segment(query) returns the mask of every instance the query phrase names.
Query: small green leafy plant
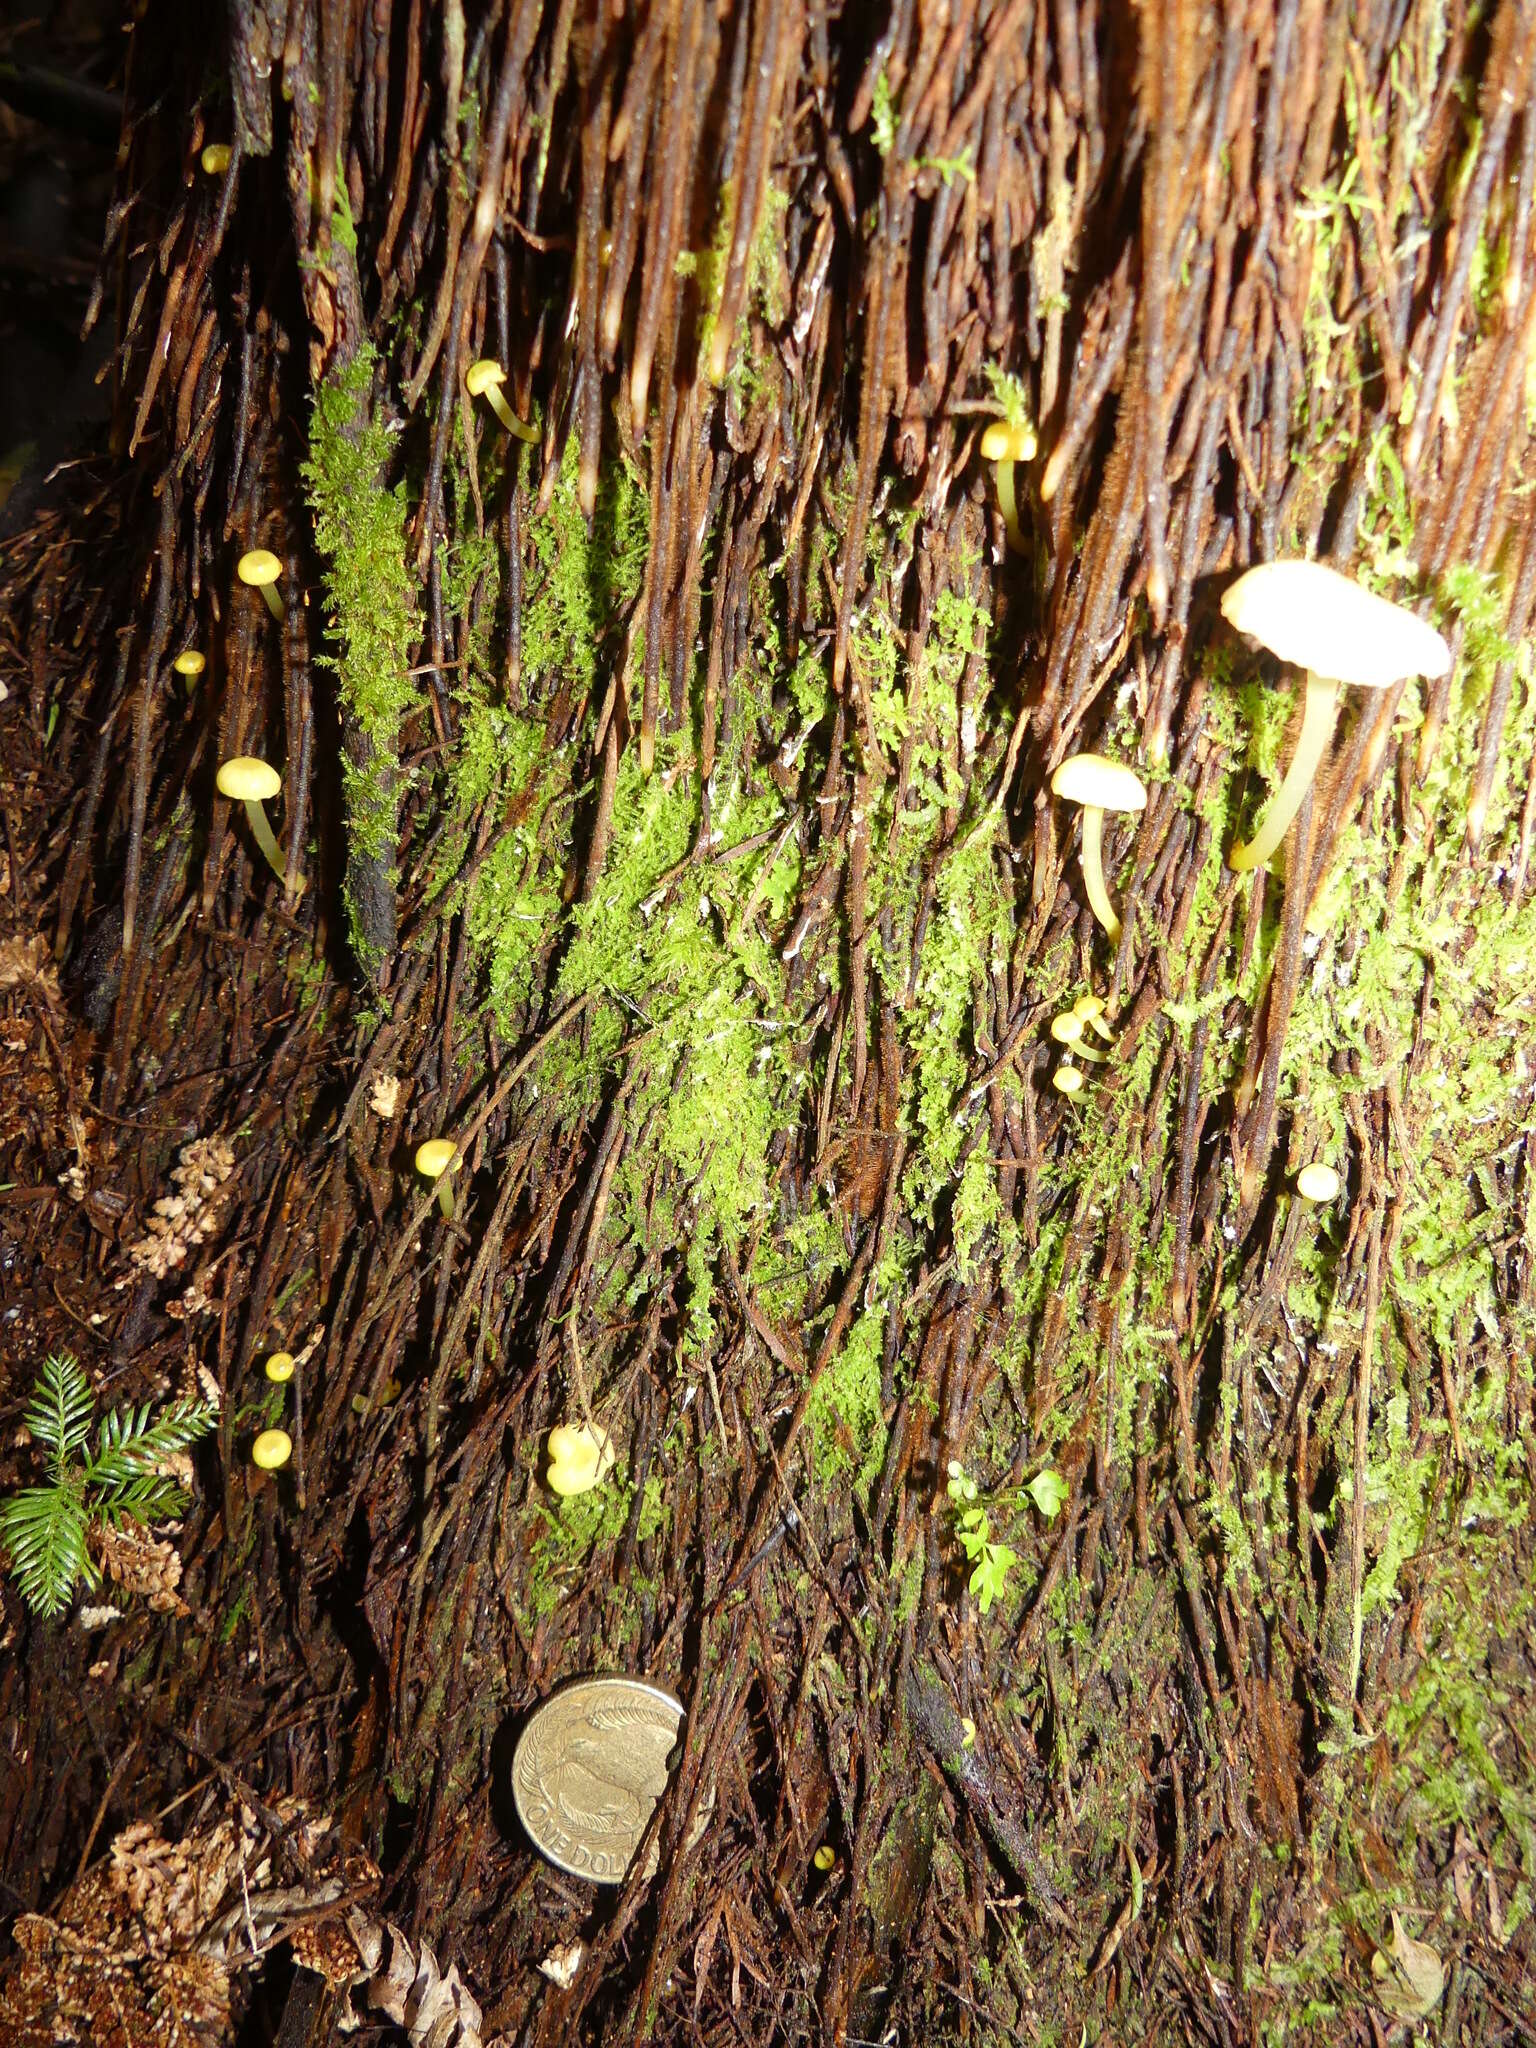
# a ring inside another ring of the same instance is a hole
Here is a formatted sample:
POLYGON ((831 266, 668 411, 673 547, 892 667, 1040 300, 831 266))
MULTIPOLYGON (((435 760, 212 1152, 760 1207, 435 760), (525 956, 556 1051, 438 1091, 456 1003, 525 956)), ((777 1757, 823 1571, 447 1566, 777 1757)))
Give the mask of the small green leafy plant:
POLYGON ((1069 1498, 1069 1488, 1059 1472, 1048 1466, 1026 1484, 1024 1490, 1031 1498, 1042 1517, 1048 1521, 1055 1519, 1069 1498))
POLYGON ((112 1411, 100 1421, 95 1450, 88 1449, 96 1403, 87 1377, 71 1357, 50 1357, 41 1370, 25 1420, 34 1442, 47 1454, 48 1483, 24 1489, 0 1503, 0 1539, 21 1594, 35 1613, 47 1619, 66 1608, 79 1581, 94 1589, 101 1575, 89 1552, 87 1538, 93 1524, 148 1526, 174 1517, 186 1503, 182 1487, 160 1467, 211 1429, 215 1412, 207 1406, 182 1399, 152 1418, 149 1405, 112 1411))
POLYGON ((946 1491, 955 1508, 956 1536, 973 1568, 968 1583, 982 1614, 987 1614, 994 1599, 1004 1592, 1009 1572, 1018 1561, 1017 1553, 1008 1545, 992 1541, 988 1511, 978 1504, 978 1488, 959 1462, 951 1460, 948 1467, 949 1478, 946 1491))

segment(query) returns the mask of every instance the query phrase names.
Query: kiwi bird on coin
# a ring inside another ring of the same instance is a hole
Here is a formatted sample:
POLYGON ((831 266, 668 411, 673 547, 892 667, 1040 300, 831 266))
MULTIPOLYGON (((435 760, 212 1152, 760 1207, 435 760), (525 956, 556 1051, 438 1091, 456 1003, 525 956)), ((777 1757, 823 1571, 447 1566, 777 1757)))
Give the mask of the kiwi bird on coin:
POLYGON ((667 1786, 666 1759, 676 1739, 675 1731, 644 1714, 633 1715, 618 1709, 600 1710, 592 1716, 593 1734, 572 1734, 562 1746, 555 1796, 568 1822, 575 1827, 602 1830, 642 1827, 667 1786), (622 1731, 622 1747, 613 1740, 611 1732, 622 1731))

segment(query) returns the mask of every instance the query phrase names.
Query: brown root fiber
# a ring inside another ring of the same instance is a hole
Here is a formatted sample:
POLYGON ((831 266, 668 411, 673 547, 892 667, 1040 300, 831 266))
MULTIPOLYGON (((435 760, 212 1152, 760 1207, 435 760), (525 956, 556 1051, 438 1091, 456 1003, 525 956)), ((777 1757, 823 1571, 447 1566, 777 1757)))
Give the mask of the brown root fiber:
MULTIPOLYGON (((136 13, 94 318, 105 339, 111 418, 49 483, 19 485, 0 580, 0 1440, 0 1491, 37 1477, 12 1421, 49 1351, 79 1356, 108 1406, 193 1388, 221 1405, 178 1544, 184 1612, 44 1630, 5 1588, 0 1873, 12 1903, 51 1912, 103 1825, 200 1811, 205 1785, 280 1814, 306 1799, 380 1867, 404 1955, 430 1952, 501 2041, 1371 2040, 1423 2011, 1393 1923, 1443 1962, 1446 2038, 1493 2044, 1523 2026, 1536 1855, 1531 1189, 1535 790, 1534 6, 957 0, 835 10, 821 0, 244 2, 136 13), (649 1875, 602 1899, 537 1861, 509 1812, 507 1757, 521 1716, 564 1677, 591 1668, 648 1674, 687 1707, 649 1875), (1238 569, 1286 554, 1321 556, 1440 626, 1456 666, 1350 708, 1269 872, 1228 869, 1290 757, 1300 679, 1233 639, 1216 599, 1238 569), (1053 770, 1085 751, 1137 770, 1147 807, 1101 820, 1113 944, 1083 900, 1078 817, 1050 795, 1053 770), (285 876, 266 873, 213 776, 236 753, 279 767, 285 876), (175 1231, 182 1149, 215 1138, 234 1162, 207 1229, 152 1271, 129 1248, 175 1231), (612 1433, 614 1472, 563 1503, 544 1486, 544 1435, 570 1419, 612 1433), (1024 552, 1009 548, 982 432, 1001 417, 1039 443, 1011 466, 1024 552), (456 1144, 451 1218, 410 1170, 426 1136, 456 1144), (281 626, 233 570, 257 546, 283 561, 281 626), (1065 1088, 1051 1020, 1073 1010, 1095 1033, 1065 1088), (293 1436, 293 1472, 258 1478, 248 1448, 269 1425, 293 1436), (464 387, 489 357, 525 442, 464 387), (1330 1204, 1296 1191, 1308 1164, 1342 1177, 1330 1204)), ((228 1995, 272 2000, 278 1973, 249 1970, 228 1995)))

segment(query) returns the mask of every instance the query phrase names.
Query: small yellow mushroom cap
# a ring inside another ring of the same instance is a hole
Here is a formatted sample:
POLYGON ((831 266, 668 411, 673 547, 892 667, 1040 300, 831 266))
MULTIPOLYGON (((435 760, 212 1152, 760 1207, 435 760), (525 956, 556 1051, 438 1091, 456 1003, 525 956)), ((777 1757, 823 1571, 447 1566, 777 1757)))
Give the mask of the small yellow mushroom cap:
POLYGON ((824 1843, 817 1848, 812 1859, 814 1867, 818 1872, 824 1873, 832 1869, 836 1861, 836 1853, 832 1846, 824 1843))
POLYGON ((419 1145, 414 1156, 415 1169, 426 1179, 436 1182, 447 1169, 457 1149, 456 1142, 448 1138, 433 1138, 419 1145))
POLYGON ((1082 753, 1067 757, 1052 774, 1051 789, 1056 796, 1080 805, 1118 812, 1140 812, 1146 807, 1147 787, 1131 769, 1098 754, 1082 753))
POLYGON ((276 1471, 287 1464, 292 1454, 292 1441, 287 1432, 281 1429, 273 1428, 261 1432, 254 1441, 251 1454, 253 1463, 262 1471, 276 1471))
POLYGON ((612 1438, 606 1431, 596 1431, 585 1425, 559 1425, 550 1432, 548 1484, 553 1492, 563 1497, 579 1494, 597 1485, 614 1463, 615 1453, 612 1438))
POLYGON ((282 572, 281 560, 269 550, 258 548, 247 552, 240 557, 236 569, 237 579, 249 586, 259 588, 276 583, 282 572))
POLYGON ((255 757, 231 757, 220 765, 216 777, 216 785, 220 793, 229 798, 241 801, 266 801, 277 796, 281 788, 281 776, 271 765, 255 757))
POLYGON ((203 171, 210 176, 221 176, 227 171, 231 158, 231 149, 228 143, 212 142, 204 146, 199 157, 203 171))
POLYGON ((1074 1012, 1064 1012, 1050 1020, 1050 1035, 1058 1044, 1075 1045, 1082 1039, 1084 1031, 1084 1020, 1074 1012))
POLYGON ((1342 1185, 1340 1175, 1332 1166, 1321 1162, 1313 1162, 1302 1168, 1296 1179, 1296 1192, 1307 1202, 1321 1204, 1333 1201, 1339 1193, 1342 1185))
POLYGON ((1011 424, 1005 421, 994 421, 984 430, 980 446, 983 459, 989 461, 1030 460, 1036 452, 1037 442, 1034 430, 1026 423, 1011 424))
POLYGON ((295 1369, 295 1361, 292 1355, 283 1350, 270 1355, 265 1363, 265 1376, 271 1382, 280 1384, 289 1381, 293 1376, 295 1369))
POLYGON ((481 397, 488 389, 501 387, 506 382, 506 374, 502 366, 493 359, 481 358, 471 364, 465 374, 465 388, 472 397, 481 397))
POLYGON ((202 674, 206 667, 206 658, 199 650, 189 648, 178 654, 174 659, 172 666, 175 672, 186 677, 196 677, 202 674))
POLYGON ((1065 1064, 1056 1069, 1052 1076, 1053 1086, 1064 1095, 1072 1096, 1081 1091, 1084 1077, 1081 1069, 1071 1065, 1065 1064))
POLYGON ((1074 1014, 1085 1023, 1102 1016, 1106 1007, 1104 1000, 1091 992, 1085 992, 1076 999, 1073 1008, 1074 1014))
POLYGON ((1366 590, 1350 578, 1321 563, 1296 558, 1262 564, 1245 572, 1222 594, 1221 609, 1229 624, 1282 660, 1333 681, 1356 687, 1385 688, 1412 676, 1439 678, 1449 671, 1452 656, 1443 635, 1408 610, 1366 590))

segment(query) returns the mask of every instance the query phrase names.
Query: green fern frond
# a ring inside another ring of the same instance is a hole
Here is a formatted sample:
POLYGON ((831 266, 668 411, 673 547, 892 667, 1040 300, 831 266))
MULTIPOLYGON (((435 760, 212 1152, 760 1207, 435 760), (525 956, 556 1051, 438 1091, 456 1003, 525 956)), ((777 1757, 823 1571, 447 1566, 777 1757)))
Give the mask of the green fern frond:
POLYGON ((78 1577, 93 1585, 98 1578, 86 1545, 89 1516, 83 1497, 70 1484, 28 1488, 0 1504, 0 1542, 8 1553, 16 1582, 29 1607, 47 1619, 60 1613, 68 1603, 78 1577))
POLYGON ((186 1506, 187 1495, 175 1480, 163 1475, 144 1473, 125 1481, 121 1486, 103 1494, 93 1502, 93 1510, 116 1528, 130 1521, 143 1526, 176 1518, 186 1506))
POLYGON ((39 1376, 25 1420, 33 1437, 48 1457, 52 1483, 26 1489, 0 1504, 0 1543, 26 1603, 44 1619, 58 1615, 67 1605, 78 1582, 98 1586, 100 1575, 86 1541, 93 1522, 119 1528, 130 1522, 144 1527, 176 1517, 187 1503, 183 1488, 159 1467, 213 1427, 214 1409, 183 1398, 155 1417, 147 1404, 108 1413, 100 1423, 96 1453, 87 1450, 95 1404, 89 1381, 72 1358, 49 1357, 39 1376))
POLYGON ((85 1476, 88 1484, 116 1491, 136 1475, 152 1470, 168 1457, 188 1447, 211 1428, 214 1418, 212 1408, 183 1399, 152 1420, 148 1403, 135 1413, 132 1408, 108 1414, 100 1424, 98 1452, 85 1463, 85 1476))
POLYGON ((48 1451, 55 1478, 60 1477, 67 1462, 87 1441, 96 1403, 89 1381, 73 1359, 51 1355, 45 1362, 35 1386, 32 1403, 25 1413, 25 1422, 34 1439, 48 1451))

